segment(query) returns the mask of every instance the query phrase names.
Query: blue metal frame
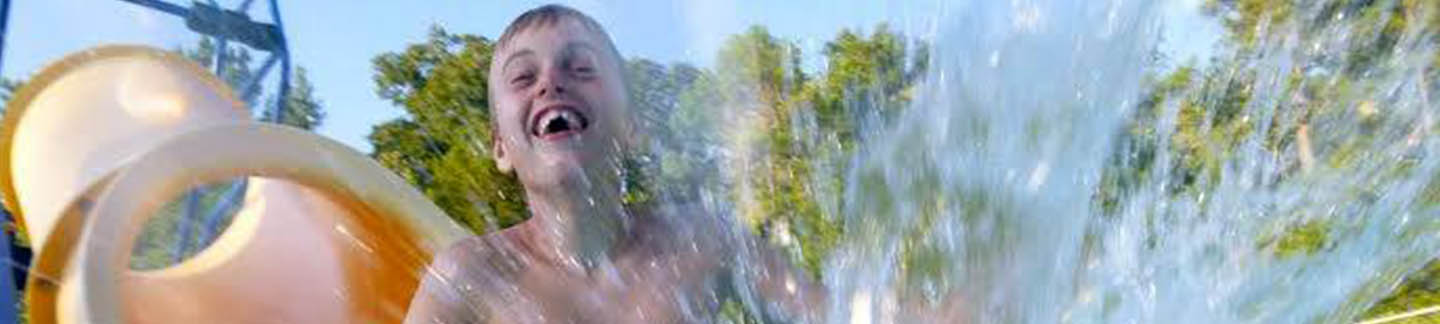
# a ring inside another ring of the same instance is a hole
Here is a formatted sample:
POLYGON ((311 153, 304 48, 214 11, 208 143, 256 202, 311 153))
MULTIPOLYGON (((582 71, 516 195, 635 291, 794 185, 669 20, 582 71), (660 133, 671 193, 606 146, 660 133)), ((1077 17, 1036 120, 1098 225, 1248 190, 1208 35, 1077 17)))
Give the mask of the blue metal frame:
MULTIPOLYGON (((0 308, 0 323, 17 323, 18 304, 16 298, 21 291, 15 285, 14 271, 11 267, 16 267, 11 255, 11 247, 15 244, 6 229, 0 228, 0 262, 8 265, 0 270, 0 308)), ((0 0, 0 62, 3 62, 4 37, 8 28, 8 20, 10 4, 10 0, 0 0)), ((0 208, 0 225, 11 221, 9 213, 0 208)))
MULTIPOLYGON (((11 238, 6 230, 0 228, 0 241, 3 241, 3 246, 0 246, 0 263, 4 263, 11 266, 0 268, 0 307, 5 307, 0 309, 0 323, 17 323, 18 304, 16 298, 20 291, 15 287, 13 275, 14 271, 11 269, 12 263, 10 252, 11 246, 11 238)), ((0 6, 8 6, 8 0, 0 0, 7 4, 0 4, 0 6)))
MULTIPOLYGON (((195 2, 188 8, 161 0, 120 0, 176 16, 185 20, 188 28, 198 33, 217 38, 218 47, 216 60, 217 74, 222 74, 219 68, 225 60, 226 48, 229 41, 234 40, 258 50, 272 52, 272 61, 277 57, 281 67, 277 97, 282 99, 277 102, 272 112, 276 117, 274 122, 283 122, 283 115, 278 114, 285 110, 287 104, 284 99, 288 94, 290 86, 291 62, 286 38, 277 0, 269 0, 269 12, 272 23, 268 24, 250 20, 246 13, 254 0, 245 0, 233 10, 224 9, 212 0, 207 4, 195 2)), ((264 77, 273 63, 268 60, 251 84, 255 84, 264 77)), ((253 86, 248 86, 241 90, 242 95, 253 93, 253 86)))
POLYGON ((281 61, 281 76, 280 86, 278 90, 277 99, 273 114, 273 122, 283 124, 284 120, 284 113, 287 104, 290 87, 291 62, 288 50, 288 42, 283 31, 284 27, 279 10, 278 4, 278 0, 269 0, 270 12, 275 25, 279 31, 278 36, 279 54, 283 55, 281 61))
POLYGON ((192 242, 194 237, 191 223, 194 215, 199 207, 199 197, 204 194, 202 189, 192 189, 186 193, 181 216, 176 225, 178 231, 179 241, 172 247, 171 258, 171 263, 177 263, 182 259, 193 244, 192 242))
POLYGON ((217 234, 215 230, 219 228, 218 222, 225 213, 229 211, 232 206, 239 202, 249 183, 244 179, 240 179, 232 182, 230 186, 217 203, 209 210, 205 216, 205 222, 200 229, 199 242, 207 244, 213 241, 217 234))

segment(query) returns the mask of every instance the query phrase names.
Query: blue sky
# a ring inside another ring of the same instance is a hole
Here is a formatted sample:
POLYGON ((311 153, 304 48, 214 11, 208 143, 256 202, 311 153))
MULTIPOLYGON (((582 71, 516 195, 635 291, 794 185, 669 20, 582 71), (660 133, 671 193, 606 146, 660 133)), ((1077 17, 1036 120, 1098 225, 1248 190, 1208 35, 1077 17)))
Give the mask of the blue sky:
MULTIPOLYGON (((525 10, 550 1, 487 1, 279 0, 294 61, 307 69, 329 116, 318 132, 368 153, 370 147, 365 138, 374 124, 402 116, 400 109, 375 96, 370 61, 376 54, 401 49, 407 44, 423 40, 432 24, 442 26, 451 31, 495 37, 509 20, 525 10)), ((934 33, 936 13, 945 10, 944 0, 901 1, 827 0, 774 1, 742 0, 728 1, 590 0, 586 1, 558 1, 591 14, 606 27, 624 56, 648 58, 663 62, 687 62, 706 67, 725 38, 755 24, 766 25, 774 35, 796 41, 806 53, 814 54, 843 27, 869 29, 883 21, 906 33, 923 37, 934 33)), ((107 43, 136 43, 168 48, 192 44, 198 39, 185 29, 180 19, 116 0, 12 0, 11 19, 5 45, 3 75, 9 78, 23 78, 64 54, 107 43)), ((1166 10, 1169 29, 1186 32, 1166 36, 1171 45, 1183 53, 1208 53, 1216 27, 1193 17, 1193 5, 1200 0, 1174 0, 1166 10)), ((267 21, 266 0, 256 0, 250 16, 267 21)), ((812 71, 823 65, 818 56, 807 55, 805 66, 812 71)), ((243 0, 217 0, 221 6, 233 7, 243 0)), ((190 1, 166 0, 181 5, 190 1)))

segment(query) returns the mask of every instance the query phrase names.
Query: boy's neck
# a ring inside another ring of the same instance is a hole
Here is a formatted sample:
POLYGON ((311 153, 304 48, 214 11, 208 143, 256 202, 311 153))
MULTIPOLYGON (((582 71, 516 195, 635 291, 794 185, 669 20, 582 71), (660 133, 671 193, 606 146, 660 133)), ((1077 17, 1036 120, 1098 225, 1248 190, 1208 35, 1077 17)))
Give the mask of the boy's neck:
POLYGON ((610 190, 594 190, 586 192, 575 192, 571 195, 550 195, 532 194, 528 196, 532 213, 532 218, 521 225, 529 252, 547 263, 571 272, 586 272, 609 262, 630 227, 629 216, 620 202, 618 194, 609 193, 610 190))

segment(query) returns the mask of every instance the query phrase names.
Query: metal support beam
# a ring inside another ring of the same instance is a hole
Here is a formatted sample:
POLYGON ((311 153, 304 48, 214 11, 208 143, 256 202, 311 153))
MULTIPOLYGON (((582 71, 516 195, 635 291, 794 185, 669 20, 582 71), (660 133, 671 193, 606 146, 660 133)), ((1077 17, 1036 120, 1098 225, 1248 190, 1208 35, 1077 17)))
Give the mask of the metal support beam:
MULTIPOLYGON (((17 286, 15 277, 22 267, 17 265, 17 261, 12 260, 11 250, 13 246, 9 232, 5 228, 0 228, 0 264, 7 265, 0 268, 0 308, 0 323, 18 323, 15 315, 18 311, 17 297, 21 293, 17 286)), ((9 212, 0 208, 0 225, 13 221, 9 212)), ((0 8, 0 14, 4 14, 4 8, 0 8)), ((8 0, 0 0, 0 2, 8 2, 8 0)), ((0 3, 0 6, 5 6, 5 3, 0 3)))
POLYGON ((199 208, 199 195, 198 190, 190 190, 186 194, 181 213, 180 218, 176 223, 178 240, 172 251, 171 255, 172 263, 177 263, 182 260, 186 253, 189 249, 193 238, 192 229, 193 225, 191 223, 194 221, 190 215, 194 215, 199 208))
POLYGON ((270 56, 255 73, 252 73, 251 79, 241 90, 241 99, 247 103, 253 105, 256 98, 259 94, 260 87, 260 83, 273 67, 281 60, 281 55, 273 52, 270 56))
POLYGON ((223 37, 216 37, 216 50, 214 62, 214 69, 216 76, 220 78, 223 81, 228 81, 225 72, 225 67, 228 62, 228 40, 223 37))
MULTIPOLYGON (((214 36, 215 41, 214 58, 212 62, 213 73, 223 82, 227 82, 225 66, 227 64, 228 40, 223 34, 214 36)), ((180 223, 188 225, 199 217, 197 213, 199 213, 198 203, 192 206, 191 204, 198 200, 198 196, 204 194, 205 190, 199 188, 187 192, 187 204, 182 215, 183 218, 180 223)), ((183 236, 180 241, 171 259, 178 261, 190 247, 193 238, 188 236, 191 234, 187 227, 181 232, 183 236)), ((204 244, 203 233, 202 238, 198 240, 197 244, 204 244)), ((218 7, 215 1, 211 0, 210 5, 218 7)), ((201 228, 202 233, 206 232, 206 228, 201 228)), ((189 21, 187 18, 187 25, 189 21)))
MULTIPOLYGON (((16 301, 19 291, 14 285, 13 270, 9 265, 0 269, 0 308, 0 323, 18 323, 15 315, 18 311, 18 305, 16 301)), ((11 264, 11 258, 10 254, 11 244, 11 238, 6 230, 0 229, 0 246, 0 262, 7 265, 11 264)))
POLYGON ((256 49, 266 51, 275 51, 281 48, 280 42, 282 38, 277 25, 255 22, 246 13, 234 10, 228 10, 212 5, 200 3, 193 3, 185 20, 186 26, 190 29, 199 33, 232 40, 242 43, 256 49))
POLYGON ((0 62, 3 62, 3 52, 5 41, 5 35, 8 28, 8 20, 10 5, 10 0, 0 0, 0 62))
POLYGON ((200 242, 203 245, 210 245, 210 242, 215 242, 216 230, 220 228, 220 216, 225 216, 225 212, 230 212, 230 208, 245 198, 245 187, 249 186, 249 179, 241 179, 233 181, 220 198, 220 202, 216 202, 214 206, 210 207, 210 212, 204 215, 204 225, 200 227, 200 242))
POLYGON ((279 48, 279 44, 283 38, 280 28, 276 25, 257 22, 250 19, 248 15, 241 11, 235 10, 227 10, 214 5, 199 3, 192 3, 190 8, 159 0, 121 0, 183 18, 188 29, 204 35, 227 38, 244 44, 256 49, 266 51, 274 51, 279 48))
MULTIPOLYGON (((228 54, 228 39, 222 35, 216 35, 216 49, 214 63, 214 73, 223 81, 228 82, 225 73, 225 66, 228 54)), ((219 4, 214 0, 209 0, 210 5, 218 8, 219 4)), ((245 11, 236 11, 242 13, 245 11)))
MULTIPOLYGON (((292 66, 279 7, 277 0, 268 0, 272 23, 262 23, 251 20, 247 13, 254 0, 245 0, 235 9, 225 9, 219 6, 213 0, 208 3, 192 2, 189 8, 160 0, 120 0, 170 14, 183 18, 188 29, 201 34, 218 38, 221 54, 216 59, 216 66, 223 68, 225 44, 232 40, 246 45, 257 50, 266 51, 278 56, 281 67, 280 83, 276 95, 277 101, 271 112, 273 116, 272 122, 283 123, 289 93, 292 66)), ((250 86, 240 89, 243 97, 251 93, 250 86)), ((263 79, 264 73, 255 75, 255 80, 263 79)), ((271 63, 267 62, 263 70, 268 70, 271 63)))
POLYGON ((197 239, 199 244, 208 246, 215 238, 217 229, 220 227, 219 222, 223 215, 229 211, 235 204, 243 200, 243 196, 247 186, 247 179, 242 178, 232 182, 229 188, 222 195, 219 201, 213 206, 210 209, 205 216, 200 235, 197 239))
MULTIPOLYGON (((277 54, 282 55, 281 64, 281 78, 277 96, 277 102, 274 109, 274 123, 284 124, 284 112, 286 111, 289 91, 290 89, 291 59, 288 51, 288 44, 283 33, 276 33, 278 37, 278 49, 277 54)), ((281 17, 277 0, 269 0, 271 16, 277 30, 284 31, 284 26, 281 17)))
MULTIPOLYGON (((0 262, 8 266, 0 268, 0 323, 18 323, 18 306, 16 298, 20 292, 16 285, 15 270, 10 266, 12 262, 11 249, 14 244, 7 230, 0 228, 0 262)), ((0 58, 3 58, 5 35, 8 28, 8 20, 10 4, 10 0, 0 0, 0 58)), ((10 213, 0 208, 0 226, 7 222, 12 222, 10 213)), ((19 230, 17 225, 14 230, 19 230)))

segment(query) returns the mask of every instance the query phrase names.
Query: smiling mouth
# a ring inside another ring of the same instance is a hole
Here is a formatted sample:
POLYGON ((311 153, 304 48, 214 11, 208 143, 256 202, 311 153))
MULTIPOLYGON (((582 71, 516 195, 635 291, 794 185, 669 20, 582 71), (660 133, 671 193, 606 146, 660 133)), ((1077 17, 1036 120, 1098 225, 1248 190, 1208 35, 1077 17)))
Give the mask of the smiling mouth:
POLYGON ((589 122, 585 115, 578 110, 570 106, 553 106, 542 109, 533 120, 531 128, 534 136, 547 140, 551 140, 558 139, 572 135, 578 134, 588 128, 589 122))

